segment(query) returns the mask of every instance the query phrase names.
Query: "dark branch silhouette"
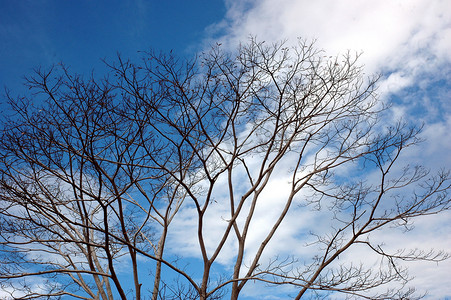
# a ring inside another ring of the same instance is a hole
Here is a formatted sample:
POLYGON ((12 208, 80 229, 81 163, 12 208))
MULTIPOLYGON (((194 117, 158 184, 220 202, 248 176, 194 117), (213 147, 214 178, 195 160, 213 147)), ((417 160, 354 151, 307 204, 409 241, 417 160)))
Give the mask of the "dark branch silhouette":
POLYGON ((78 76, 62 65, 47 70, 39 69, 26 81, 31 93, 24 97, 7 96, 13 112, 2 124, 0 151, 0 287, 15 299, 54 298, 69 296, 80 299, 202 299, 237 298, 249 282, 289 286, 293 299, 330 292, 371 299, 414 297, 414 290, 404 287, 410 278, 400 262, 421 260, 438 261, 448 258, 445 252, 409 249, 394 251, 371 239, 370 234, 383 228, 402 227, 409 231, 414 217, 439 213, 450 208, 448 171, 432 174, 422 166, 403 167, 399 165, 401 151, 418 143, 420 129, 401 122, 386 125, 381 116, 386 108, 375 94, 378 77, 365 78, 353 54, 328 59, 311 44, 300 40, 296 47, 290 48, 281 43, 270 45, 252 39, 235 53, 223 51, 220 44, 192 61, 183 61, 170 54, 145 53, 139 65, 120 58, 109 65, 109 75, 102 79, 78 76), (330 232, 303 232, 318 250, 314 257, 264 258, 274 237, 289 213, 299 205, 310 212, 331 211, 330 232), (190 207, 198 229, 187 234, 196 236, 201 266, 200 275, 186 266, 182 253, 168 254, 166 250, 176 218, 190 207), (280 176, 289 178, 287 196, 281 201, 274 201, 275 218, 267 218, 268 230, 252 251, 248 248, 257 211, 272 182, 280 176), (380 258, 380 268, 370 268, 359 262, 339 261, 340 255, 357 246, 364 247, 380 258), (222 225, 213 246, 207 238, 206 218, 219 200, 228 210, 228 215, 215 216, 222 225), (214 266, 230 241, 234 243, 233 263, 229 273, 218 276, 214 266), (354 178, 341 178, 335 171, 351 166, 357 170, 354 178), (129 270, 127 278, 120 274, 125 265, 129 270), (153 282, 148 289, 143 289, 143 282, 153 282), (365 170, 373 174, 370 182, 365 174, 365 170))

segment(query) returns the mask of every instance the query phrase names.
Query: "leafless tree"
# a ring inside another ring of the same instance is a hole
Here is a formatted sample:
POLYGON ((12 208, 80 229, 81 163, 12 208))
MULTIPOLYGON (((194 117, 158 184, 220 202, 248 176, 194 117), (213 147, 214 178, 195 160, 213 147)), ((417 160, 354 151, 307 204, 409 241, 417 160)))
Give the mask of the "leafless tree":
POLYGON ((424 167, 401 168, 398 163, 402 150, 419 142, 419 129, 400 122, 389 124, 381 121, 386 108, 374 93, 378 77, 365 78, 356 56, 326 57, 310 43, 300 40, 296 47, 286 47, 283 42, 270 45, 252 39, 235 53, 222 50, 220 45, 190 61, 183 61, 170 54, 144 53, 142 62, 137 64, 121 59, 109 65, 109 76, 99 80, 93 75, 88 78, 73 74, 62 64, 48 70, 39 69, 26 81, 31 93, 26 97, 7 96, 13 112, 1 126, 0 163, 0 246, 1 252, 0 285, 14 299, 71 297, 81 299, 172 299, 217 299, 228 295, 235 300, 249 282, 291 286, 290 293, 296 299, 332 292, 352 297, 382 298, 411 297, 413 290, 403 288, 409 277, 399 262, 409 260, 439 261, 447 258, 447 253, 412 250, 392 252, 370 238, 370 234, 386 227, 409 227, 413 218, 450 209, 450 179, 447 170, 432 176, 424 167), (329 232, 302 232, 310 236, 317 251, 315 257, 263 258, 288 213, 299 206, 313 214, 327 209, 333 217, 329 232), (197 223, 195 232, 185 232, 196 236, 201 270, 189 269, 182 253, 165 251, 176 220, 189 206, 197 223), (256 214, 270 183, 279 176, 290 178, 286 197, 273 202, 277 217, 267 220, 268 230, 253 251, 248 247, 256 214), (381 259, 380 269, 368 268, 361 264, 338 261, 340 255, 355 246, 364 246, 381 259), (217 222, 225 225, 215 234, 216 242, 207 241, 206 218, 220 201, 228 210, 228 216, 216 216, 217 222), (219 277, 213 268, 229 242, 234 242, 233 268, 219 277), (349 166, 359 170, 353 178, 344 178, 335 172, 349 166), (148 289, 142 289, 143 282, 152 283, 148 289), (373 174, 370 181, 365 170, 373 174))

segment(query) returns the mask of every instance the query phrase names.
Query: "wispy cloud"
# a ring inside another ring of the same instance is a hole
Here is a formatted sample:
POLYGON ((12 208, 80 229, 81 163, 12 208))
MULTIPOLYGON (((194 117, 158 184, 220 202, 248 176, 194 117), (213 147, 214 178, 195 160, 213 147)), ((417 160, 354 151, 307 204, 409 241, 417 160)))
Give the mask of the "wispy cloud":
MULTIPOLYGON (((285 39, 292 44, 299 37, 318 41, 317 46, 324 49, 328 55, 337 55, 348 50, 362 53, 360 60, 367 74, 377 73, 382 74, 379 92, 381 99, 394 102, 389 118, 401 118, 424 125, 422 136, 426 141, 419 146, 406 152, 403 160, 423 164, 434 170, 450 166, 451 139, 449 131, 451 127, 450 85, 451 61, 451 2, 418 0, 408 1, 394 0, 372 1, 339 0, 309 1, 288 0, 274 1, 270 0, 250 1, 227 0, 227 17, 209 28, 210 37, 206 41, 220 40, 224 46, 233 49, 241 42, 246 41, 250 35, 269 42, 285 39)), ((446 212, 438 216, 423 217, 417 221, 418 229, 407 234, 399 231, 380 231, 380 235, 392 249, 399 247, 413 248, 420 247, 451 250, 451 226, 448 221, 451 217, 451 213, 446 212)), ((301 219, 310 224, 322 224, 328 220, 326 215, 316 215, 298 208, 286 219, 288 225, 282 228, 269 254, 291 255, 296 253, 306 242, 293 227, 302 228, 301 219)), ((451 289, 447 283, 446 270, 451 269, 451 260, 439 264, 415 263, 408 265, 415 279, 411 284, 421 289, 428 289, 431 299, 451 296, 451 289)), ((272 213, 263 204, 253 234, 257 237, 272 213)), ((366 254, 357 248, 341 260, 355 261, 364 259, 366 254)), ((277 182, 272 191, 279 195, 267 195, 273 200, 282 195, 283 183, 277 182)), ((250 242, 248 246, 250 252, 256 246, 250 242)), ((256 289, 249 294, 258 295, 256 289)))
POLYGON ((370 72, 376 69, 398 67, 402 65, 410 67, 420 64, 420 60, 415 61, 407 57, 426 58, 428 54, 436 58, 436 62, 443 61, 451 61, 451 57, 448 50, 451 38, 451 4, 447 1, 426 1, 422 0, 408 1, 354 1, 350 0, 328 1, 306 1, 284 0, 275 2, 269 0, 245 2, 229 0, 228 5, 229 9, 226 19, 216 25, 216 29, 222 33, 222 38, 232 44, 245 40, 250 34, 255 35, 260 39, 271 40, 289 39, 293 40, 297 37, 312 39, 318 39, 318 45, 330 52, 342 52, 348 49, 355 51, 365 51, 363 59, 367 64, 370 72))

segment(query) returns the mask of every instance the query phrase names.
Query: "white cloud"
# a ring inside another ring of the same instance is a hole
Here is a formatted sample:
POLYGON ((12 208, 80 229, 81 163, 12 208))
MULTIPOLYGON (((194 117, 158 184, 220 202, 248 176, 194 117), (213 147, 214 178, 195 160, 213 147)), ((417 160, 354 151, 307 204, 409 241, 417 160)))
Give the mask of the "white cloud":
MULTIPOLYGON (((317 46, 326 50, 328 54, 334 55, 349 50, 363 53, 360 62, 365 65, 367 74, 378 72, 386 73, 395 72, 401 80, 400 84, 404 87, 414 83, 414 79, 437 71, 444 72, 444 67, 451 62, 451 1, 440 1, 414 0, 410 1, 394 0, 371 1, 359 0, 335 0, 312 1, 286 0, 274 1, 270 0, 248 1, 228 0, 227 18, 210 28, 209 33, 216 33, 213 39, 220 39, 231 48, 235 48, 238 43, 244 41, 251 35, 255 35, 259 40, 278 41, 285 38, 294 43, 296 38, 317 39, 317 46)), ((392 86, 395 78, 390 78, 392 86)), ((450 70, 448 65, 446 71, 450 70)))
MULTIPOLYGON (((422 135, 427 140, 418 147, 409 149, 402 160, 425 165, 434 170, 444 167, 450 167, 451 138, 449 128, 451 128, 451 112, 449 87, 443 85, 449 85, 451 70, 451 2, 446 0, 413 0, 409 1, 395 0, 368 1, 364 0, 326 0, 318 1, 296 0, 250 0, 246 1, 234 0, 227 0, 227 14, 225 19, 209 28, 210 39, 205 42, 220 40, 228 49, 235 49, 239 42, 246 41, 250 35, 256 36, 259 40, 276 41, 287 39, 289 44, 295 42, 298 37, 312 40, 317 39, 316 44, 330 55, 351 51, 362 52, 360 63, 364 64, 366 74, 382 73, 379 92, 383 100, 393 96, 398 97, 390 114, 390 118, 400 118, 426 123, 422 135), (412 93, 409 89, 417 90, 412 93)), ((409 247, 425 246, 429 248, 450 250, 451 227, 447 224, 451 214, 445 213, 441 215, 422 218, 418 220, 416 229, 407 235, 399 233, 384 232, 384 239, 393 244, 409 247)), ((420 289, 428 289, 431 299, 438 298, 451 295, 446 275, 451 265, 451 259, 440 264, 414 263, 409 265, 412 275, 416 277, 412 283, 420 289)), ((293 214, 287 217, 270 253, 288 253, 287 248, 295 248, 303 244, 296 234, 295 226, 286 226, 295 223, 302 228, 302 218, 311 224, 321 223, 321 217, 315 218, 310 214, 300 215, 303 211, 295 209, 293 214)), ((264 227, 264 218, 256 222, 254 234, 259 235, 264 227)), ((263 204, 261 216, 269 216, 274 212, 263 204)), ((353 257, 365 258, 364 254, 354 253, 353 257)), ((272 190, 280 191, 282 184, 272 190)), ((259 245, 249 245, 250 249, 259 245)))

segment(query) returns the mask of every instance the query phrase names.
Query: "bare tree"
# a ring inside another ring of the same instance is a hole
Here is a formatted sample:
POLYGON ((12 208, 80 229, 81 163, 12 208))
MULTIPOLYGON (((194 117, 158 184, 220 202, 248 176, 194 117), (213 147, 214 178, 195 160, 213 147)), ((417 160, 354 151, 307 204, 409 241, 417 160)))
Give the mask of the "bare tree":
POLYGON ((228 295, 235 300, 249 282, 289 286, 293 298, 309 297, 330 291, 353 297, 379 298, 412 296, 413 290, 403 288, 409 278, 399 262, 409 260, 441 261, 449 256, 445 253, 408 250, 393 253, 369 236, 384 227, 409 227, 413 218, 450 209, 450 175, 446 170, 432 177, 424 167, 401 168, 397 163, 402 150, 418 143, 419 129, 400 122, 387 125, 381 121, 385 108, 374 93, 378 77, 365 78, 355 56, 348 54, 341 57, 327 58, 311 44, 300 40, 296 47, 285 47, 284 43, 269 45, 252 39, 235 53, 224 52, 219 45, 192 61, 182 61, 171 55, 146 52, 140 65, 120 59, 110 65, 109 76, 99 80, 75 75, 62 65, 48 70, 39 69, 26 82, 32 93, 26 97, 7 96, 14 113, 2 125, 2 143, 0 147, 0 246, 1 252, 0 285, 16 299, 72 297, 82 299, 160 299, 217 299, 228 295), (314 213, 326 210, 331 213, 329 232, 300 232, 311 236, 318 252, 312 257, 264 258, 287 215, 297 206, 314 213), (172 230, 181 230, 174 223, 181 211, 192 212, 197 225, 195 232, 186 231, 187 236, 195 236, 202 270, 189 269, 183 253, 165 251, 172 230), (266 219, 267 231, 253 249, 249 247, 253 224, 264 195, 274 180, 281 177, 289 178, 283 199, 273 202, 276 217, 266 219), (381 259, 380 269, 366 268, 363 264, 339 263, 339 256, 355 246, 364 246, 381 259), (233 269, 218 276, 214 269, 219 256, 227 250, 227 243, 233 243, 233 269), (218 202, 227 209, 228 216, 215 216, 222 229, 215 232, 215 241, 208 240, 209 232, 206 223, 218 202), (340 177, 335 172, 351 166, 361 171, 353 179, 340 177), (373 175, 368 181, 365 170, 373 175), (149 281, 151 286, 142 288, 149 281))

